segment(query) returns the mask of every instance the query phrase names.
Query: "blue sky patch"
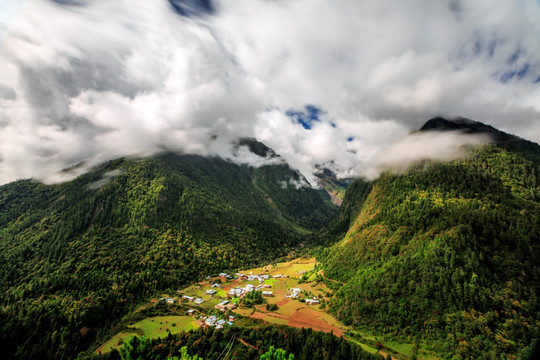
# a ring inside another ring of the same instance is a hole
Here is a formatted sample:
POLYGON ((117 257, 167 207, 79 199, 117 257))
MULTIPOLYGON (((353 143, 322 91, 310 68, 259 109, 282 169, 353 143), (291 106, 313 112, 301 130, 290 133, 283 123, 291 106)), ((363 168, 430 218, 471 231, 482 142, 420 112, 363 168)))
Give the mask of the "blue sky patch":
POLYGON ((305 105, 305 111, 289 110, 286 111, 286 115, 290 117, 294 121, 302 125, 306 130, 310 130, 315 122, 319 122, 321 121, 319 117, 323 112, 322 110, 313 105, 305 105))
POLYGON ((176 13, 182 16, 189 17, 194 17, 206 15, 211 15, 214 13, 215 9, 213 4, 213 0, 168 0, 170 4, 176 13))
POLYGON ((503 73, 500 78, 500 81, 504 84, 506 83, 515 77, 516 78, 521 80, 522 79, 526 76, 530 68, 530 64, 526 63, 522 66, 522 67, 516 70, 510 70, 503 73))

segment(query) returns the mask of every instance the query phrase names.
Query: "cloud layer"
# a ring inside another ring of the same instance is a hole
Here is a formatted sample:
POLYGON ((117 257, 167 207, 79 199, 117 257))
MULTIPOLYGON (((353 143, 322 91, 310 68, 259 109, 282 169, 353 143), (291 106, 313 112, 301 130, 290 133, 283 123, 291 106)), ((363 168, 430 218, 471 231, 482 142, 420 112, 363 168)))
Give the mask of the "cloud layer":
POLYGON ((533 0, 501 1, 495 7, 491 1, 423 1, 297 0, 204 0, 201 8, 196 0, 120 1, 96 0, 91 1, 7 0, 0 8, 0 170, 0 183, 30 176, 58 182, 60 169, 84 161, 87 167, 115 157, 168 150, 238 157, 231 144, 239 137, 256 137, 279 153, 310 180, 314 165, 326 163, 341 175, 368 175, 387 149, 432 116, 465 116, 539 142, 540 136, 540 23, 534 15, 540 13, 539 4, 533 0), (308 126, 300 121, 314 108, 320 110, 308 126))

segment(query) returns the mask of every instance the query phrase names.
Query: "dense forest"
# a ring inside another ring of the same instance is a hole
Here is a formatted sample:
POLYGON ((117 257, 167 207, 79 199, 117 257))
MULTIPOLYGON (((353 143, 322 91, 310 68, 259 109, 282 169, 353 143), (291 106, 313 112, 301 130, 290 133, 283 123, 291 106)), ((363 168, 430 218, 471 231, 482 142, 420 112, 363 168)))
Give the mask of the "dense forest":
POLYGON ((134 337, 129 341, 118 351, 114 350, 104 355, 94 355, 93 360, 118 360, 135 359, 164 360, 179 357, 183 351, 190 356, 196 356, 206 359, 236 359, 241 360, 264 359, 278 359, 278 357, 270 357, 265 355, 275 353, 272 349, 280 349, 282 354, 287 356, 283 359, 306 360, 345 359, 350 360, 385 360, 381 355, 365 352, 361 347, 333 334, 314 331, 310 329, 298 329, 280 325, 274 325, 249 329, 229 328, 223 330, 201 329, 188 333, 170 334, 167 338, 152 340, 134 337))
POLYGON ((255 168, 220 159, 188 155, 165 154, 149 159, 112 161, 70 182, 49 186, 28 180, 19 181, 0 187, 0 342, 7 357, 23 359, 73 359, 77 354, 108 335, 108 329, 138 304, 159 292, 168 289, 174 291, 184 285, 220 271, 244 268, 293 254, 296 247, 311 237, 310 231, 329 222, 337 210, 324 191, 290 185, 290 179, 298 179, 298 173, 282 161, 278 164, 255 168), (277 184, 278 180, 286 182, 285 186, 277 184))
MULTIPOLYGON (((392 336, 428 340, 444 357, 487 359, 512 357, 518 354, 540 335, 540 179, 540 146, 497 131, 480 123, 466 122, 457 126, 472 133, 485 132, 492 135, 494 143, 469 148, 466 156, 458 160, 441 163, 426 161, 420 162, 402 174, 386 173, 372 183, 358 179, 348 190, 333 234, 347 230, 340 242, 325 251, 322 257, 326 276, 344 282, 330 306, 332 312, 348 325, 367 327, 392 336)), ((446 130, 444 119, 434 119, 422 131, 446 130)))

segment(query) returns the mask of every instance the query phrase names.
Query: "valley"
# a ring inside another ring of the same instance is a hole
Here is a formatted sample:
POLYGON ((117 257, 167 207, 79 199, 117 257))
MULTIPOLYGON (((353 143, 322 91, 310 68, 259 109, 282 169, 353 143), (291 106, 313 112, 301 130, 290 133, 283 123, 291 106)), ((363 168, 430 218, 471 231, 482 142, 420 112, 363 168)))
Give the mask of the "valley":
MULTIPOLYGON (((305 328, 334 334, 360 346, 364 350, 370 353, 379 353, 385 357, 389 354, 395 359, 408 359, 412 354, 413 344, 404 343, 347 326, 328 313, 326 304, 332 297, 332 291, 325 285, 326 281, 315 258, 300 258, 289 261, 240 271, 235 274, 221 274, 226 276, 214 276, 208 279, 172 293, 161 293, 159 299, 154 298, 121 321, 125 324, 122 330, 96 349, 96 353, 104 354, 114 349, 118 350, 134 336, 143 336, 150 339, 165 338, 170 334, 177 334, 183 331, 187 332, 200 327, 221 329, 226 328, 250 328, 263 325, 284 325, 301 329, 305 328), (269 291, 272 295, 264 298, 264 303, 248 306, 241 305, 241 298, 232 295, 231 290, 241 289, 253 286, 253 291, 269 291), (160 313, 172 315, 151 316, 136 322, 132 319, 141 319, 136 313, 161 305, 160 313), (307 304, 312 299, 317 299, 317 304, 307 304), (212 315, 216 320, 209 323, 205 322, 209 319, 213 320, 212 315), (269 309, 274 303, 278 308, 269 309), (218 324, 219 319, 223 320, 222 325, 218 324), (247 276, 255 278, 250 281, 247 276), (234 307, 226 307, 234 303, 234 307), (197 299, 203 300, 198 304, 197 299)), ((417 358, 429 360, 438 358, 435 352, 427 349, 429 345, 423 343, 417 352, 417 358)))

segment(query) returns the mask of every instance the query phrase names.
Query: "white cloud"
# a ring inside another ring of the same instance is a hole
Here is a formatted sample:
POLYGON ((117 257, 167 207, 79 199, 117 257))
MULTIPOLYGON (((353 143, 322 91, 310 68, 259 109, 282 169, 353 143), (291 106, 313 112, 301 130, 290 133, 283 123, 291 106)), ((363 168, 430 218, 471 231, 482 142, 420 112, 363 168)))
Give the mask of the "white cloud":
POLYGON ((434 115, 463 116, 484 122, 535 141, 540 141, 540 70, 540 44, 537 21, 530 15, 539 12, 538 4, 529 0, 492 2, 487 0, 469 2, 453 0, 435 2, 426 0, 401 1, 333 0, 216 0, 216 14, 192 19, 176 15, 167 1, 79 1, 77 5, 64 5, 48 0, 10 1, 9 15, 0 20, 0 183, 26 177, 57 179, 58 170, 82 161, 89 166, 118 156, 153 153, 165 149, 256 161, 245 154, 234 153, 231 143, 239 137, 254 136, 271 147, 315 184, 311 174, 316 164, 327 164, 343 176, 367 174, 380 153, 434 115), (325 111, 308 131, 284 114, 288 109, 303 110, 306 104, 312 104, 325 111))
POLYGON ((410 134, 379 153, 367 166, 364 173, 367 178, 371 179, 376 178, 382 171, 389 171, 402 172, 417 161, 424 160, 446 161, 458 158, 465 155, 465 149, 467 145, 479 145, 491 141, 488 135, 476 134, 478 135, 464 134, 458 131, 451 131, 449 132, 436 132, 416 133, 410 134))

